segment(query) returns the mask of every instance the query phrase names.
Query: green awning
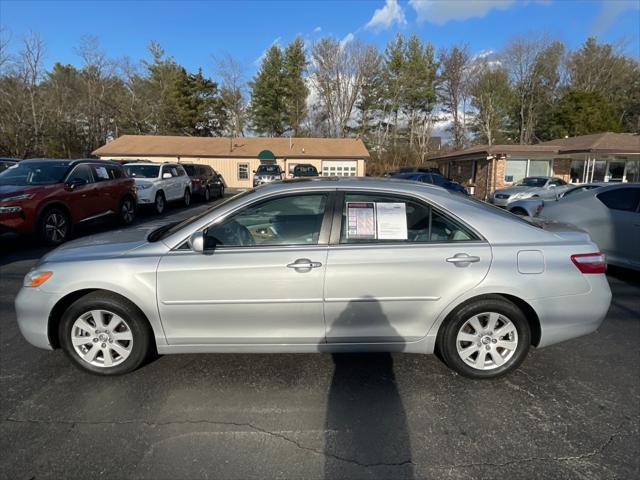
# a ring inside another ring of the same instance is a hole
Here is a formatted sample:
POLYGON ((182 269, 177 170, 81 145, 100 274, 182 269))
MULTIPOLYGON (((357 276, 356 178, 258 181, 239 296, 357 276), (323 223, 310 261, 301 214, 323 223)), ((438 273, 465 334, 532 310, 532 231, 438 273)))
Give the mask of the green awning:
POLYGON ((258 158, 261 160, 276 160, 276 158, 274 154, 269 150, 263 150, 258 154, 258 158))

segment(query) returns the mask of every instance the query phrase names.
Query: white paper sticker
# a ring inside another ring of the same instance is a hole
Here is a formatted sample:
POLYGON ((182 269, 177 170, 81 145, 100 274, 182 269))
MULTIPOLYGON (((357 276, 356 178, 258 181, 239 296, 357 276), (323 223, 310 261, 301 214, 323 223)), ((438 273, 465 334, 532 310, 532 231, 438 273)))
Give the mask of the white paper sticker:
POLYGON ((377 239, 382 240, 408 240, 406 209, 406 203, 386 203, 376 202, 377 220, 377 239))
POLYGON ((375 239, 376 232, 375 205, 373 202, 347 202, 347 238, 370 238, 375 239))
POLYGON ((99 166, 95 168, 97 175, 100 179, 108 180, 109 179, 109 175, 105 167, 99 166))

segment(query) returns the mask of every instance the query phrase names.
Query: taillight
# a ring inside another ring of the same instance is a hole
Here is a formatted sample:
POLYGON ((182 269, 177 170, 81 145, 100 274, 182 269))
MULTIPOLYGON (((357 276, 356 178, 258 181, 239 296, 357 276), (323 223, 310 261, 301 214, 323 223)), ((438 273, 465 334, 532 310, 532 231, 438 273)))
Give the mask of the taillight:
POLYGON ((199 179, 192 179, 192 184, 200 184, 201 182, 201 180, 199 179))
POLYGON ((601 274, 606 272, 605 255, 597 251, 597 253, 577 254, 571 256, 572 261, 583 274, 601 274))

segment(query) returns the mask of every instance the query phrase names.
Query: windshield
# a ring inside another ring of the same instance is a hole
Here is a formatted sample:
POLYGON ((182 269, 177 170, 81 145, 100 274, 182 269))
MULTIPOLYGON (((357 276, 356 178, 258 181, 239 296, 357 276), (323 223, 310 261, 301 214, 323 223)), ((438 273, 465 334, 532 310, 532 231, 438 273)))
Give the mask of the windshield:
POLYGON ((239 199, 254 193, 256 189, 252 189, 238 194, 219 203, 207 209, 201 213, 190 217, 180 222, 163 226, 151 233, 148 237, 149 242, 154 242, 169 237, 178 231, 199 220, 212 212, 228 203, 239 199))
POLYGON ((159 175, 160 166, 150 165, 140 165, 130 164, 123 166, 125 170, 130 177, 137 178, 157 178, 159 175))
POLYGON ((317 171, 315 167, 311 165, 302 165, 300 166, 296 166, 294 170, 295 175, 296 174, 300 174, 304 175, 305 174, 317 174, 317 171))
POLYGON ((524 178, 521 182, 517 184, 518 186, 537 187, 544 187, 544 186, 547 182, 547 178, 541 177, 526 177, 528 178, 524 178))
POLYGON ((260 165, 255 173, 260 174, 270 174, 272 175, 276 174, 276 175, 281 173, 280 167, 277 165, 260 165))
POLYGON ((0 173, 0 185, 42 185, 58 183, 62 182, 70 166, 70 162, 45 162, 31 163, 23 162, 0 173))

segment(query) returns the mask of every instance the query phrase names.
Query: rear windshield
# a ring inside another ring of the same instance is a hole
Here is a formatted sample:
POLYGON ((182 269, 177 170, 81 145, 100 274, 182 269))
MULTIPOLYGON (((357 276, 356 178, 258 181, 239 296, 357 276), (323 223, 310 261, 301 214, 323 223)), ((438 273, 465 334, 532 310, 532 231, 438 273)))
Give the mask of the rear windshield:
POLYGON ((160 166, 148 165, 141 165, 129 164, 124 166, 125 170, 130 177, 137 178, 158 178, 160 166))
POLYGON ((279 166, 277 165, 260 165, 257 170, 256 173, 261 174, 280 174, 281 171, 279 166))
POLYGON ((196 166, 194 165, 184 164, 183 167, 188 175, 191 176, 197 175, 196 174, 196 166))
POLYGON ((542 228, 542 226, 536 221, 532 219, 532 221, 528 220, 528 217, 519 216, 504 209, 480 200, 470 196, 465 195, 459 192, 448 190, 449 193, 453 195, 457 195, 466 200, 474 202, 475 205, 483 209, 487 212, 491 214, 499 215, 512 220, 519 221, 538 228, 542 228))
POLYGON ((0 185, 40 185, 53 184, 62 182, 70 166, 70 162, 39 162, 35 163, 27 162, 22 162, 0 173, 0 185))

